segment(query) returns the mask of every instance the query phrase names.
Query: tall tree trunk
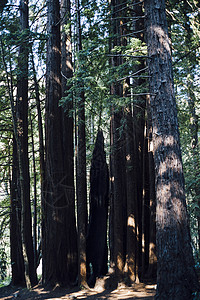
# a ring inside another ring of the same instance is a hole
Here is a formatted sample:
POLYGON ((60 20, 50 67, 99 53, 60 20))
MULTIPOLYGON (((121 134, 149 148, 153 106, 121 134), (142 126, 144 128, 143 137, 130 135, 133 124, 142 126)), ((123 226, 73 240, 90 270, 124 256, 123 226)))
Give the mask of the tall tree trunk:
MULTIPOLYGON (((126 143, 125 157, 126 167, 126 178, 127 210, 127 226, 126 249, 126 261, 124 270, 127 274, 127 283, 136 282, 138 281, 138 273, 137 262, 136 258, 137 246, 137 223, 136 225, 137 217, 137 206, 136 202, 137 200, 137 196, 136 189, 137 191, 136 182, 137 178, 136 177, 135 166, 136 166, 134 157, 135 155, 134 151, 135 147, 135 134, 133 126, 133 110, 132 103, 129 103, 125 108, 124 113, 126 121, 125 135, 126 143)), ((129 78, 124 81, 123 93, 126 98, 130 89, 130 80, 129 78)), ((132 22, 131 16, 130 20, 126 17, 122 22, 126 25, 122 25, 123 31, 122 35, 126 35, 127 31, 127 23, 132 22)), ((124 46, 127 46, 127 38, 125 37, 123 42, 124 46)), ((135 19, 135 13, 133 17, 135 19)))
MULTIPOLYGON (((121 125, 121 121, 123 118, 122 108, 117 108, 115 104, 116 103, 112 103, 112 112, 111 125, 112 133, 111 131, 112 140, 113 144, 111 144, 112 152, 111 159, 113 186, 113 207, 111 207, 112 211, 113 225, 113 251, 115 272, 118 280, 122 280, 125 262, 126 234, 126 196, 125 168, 125 142, 124 129, 120 130, 121 125)), ((124 2, 120 3, 120 1, 116 0, 111 0, 111 9, 112 17, 111 21, 112 35, 112 39, 111 48, 114 49, 114 47, 123 45, 123 38, 121 38, 123 27, 119 25, 123 22, 119 19, 122 18, 120 11, 118 7, 121 5, 124 9, 124 2)), ((123 88, 122 84, 116 82, 111 85, 111 94, 115 97, 123 97, 123 88)), ((116 67, 122 64, 122 60, 120 56, 114 55, 111 61, 112 67, 116 67)))
MULTIPOLYGON (((74 283, 76 279, 78 270, 77 251, 77 234, 76 230, 75 209, 75 203, 74 180, 74 156, 73 129, 73 118, 71 110, 73 109, 73 103, 70 99, 62 113, 63 131, 63 143, 64 163, 66 192, 68 197, 69 203, 68 207, 66 209, 66 216, 65 233, 68 238, 67 243, 66 254, 68 258, 67 261, 67 267, 66 271, 70 276, 70 282, 74 283)), ((71 41, 70 10, 70 0, 62 0, 61 3, 61 55, 62 93, 62 97, 65 97, 66 95, 68 80, 73 76, 72 57, 71 41), (69 32, 66 31, 65 27, 67 24, 69 32)))
POLYGON ((150 201, 149 180, 150 175, 149 170, 149 162, 148 147, 147 130, 147 126, 145 125, 144 135, 143 150, 143 193, 142 197, 143 201, 142 206, 142 279, 146 278, 146 273, 148 269, 149 261, 149 247, 150 233, 149 229, 150 221, 150 208, 149 210, 150 205, 150 201))
MULTIPOLYGON (((28 53, 29 55, 28 44, 26 40, 21 43, 19 51, 19 56, 18 67, 20 71, 17 81, 17 125, 18 123, 17 131, 18 150, 19 160, 20 183, 21 193, 21 203, 22 207, 21 218, 21 223, 22 241, 23 251, 25 266, 25 273, 26 283, 28 287, 35 285, 37 282, 37 278, 34 261, 34 255, 32 235, 32 220, 31 216, 30 193, 30 179, 29 168, 28 145, 28 53)), ((29 28, 28 21, 28 1, 21 0, 20 5, 20 17, 21 27, 22 31, 27 32, 29 28)))
POLYGON ((46 94, 46 161, 45 188, 46 192, 44 209, 43 252, 43 277, 45 284, 53 285, 57 284, 68 286, 74 278, 70 278, 70 271, 77 273, 71 269, 71 263, 76 256, 74 248, 69 249, 69 245, 72 237, 68 235, 70 225, 74 231, 74 220, 73 215, 68 218, 69 207, 74 207, 73 199, 74 199, 73 181, 69 189, 68 183, 69 183, 65 169, 66 165, 66 155, 64 152, 66 148, 64 144, 63 111, 59 104, 62 95, 61 84, 61 46, 60 23, 60 7, 59 0, 48 0, 48 29, 47 56, 47 74, 46 83, 47 87, 46 94))
MULTIPOLYGON (((110 160, 109 167, 110 183, 109 187, 110 193, 110 199, 109 220, 109 240, 110 260, 110 266, 109 271, 112 272, 110 271, 114 272, 114 268, 115 264, 114 259, 114 177, 113 162, 114 156, 113 158, 113 153, 112 149, 114 141, 113 140, 113 119, 112 121, 113 116, 111 117, 110 128, 110 160)), ((112 108, 111 106, 111 110, 112 112, 112 108)))
POLYGON ((147 278, 153 280, 151 281, 156 281, 157 267, 156 245, 156 206, 155 185, 155 176, 154 159, 153 155, 152 134, 152 130, 151 117, 149 103, 150 97, 148 96, 147 108, 148 120, 147 124, 148 130, 148 145, 149 177, 149 206, 150 212, 149 233, 149 260, 147 274, 146 273, 147 278))
POLYGON ((150 80, 150 104, 152 119, 155 171, 156 195, 157 206, 156 209, 156 231, 157 237, 156 241, 158 261, 157 280, 157 288, 156 299, 171 299, 175 300, 192 299, 192 293, 199 290, 199 283, 195 272, 192 251, 185 197, 184 184, 178 127, 176 104, 174 94, 170 45, 168 33, 165 9, 165 1, 151 0, 145 0, 146 26, 146 38, 148 49, 148 55, 150 58, 148 61, 150 80))
MULTIPOLYGON (((77 196, 77 211, 78 233, 79 260, 79 266, 78 264, 79 272, 79 284, 87 287, 86 278, 86 242, 87 220, 87 191, 86 168, 86 144, 85 121, 85 97, 83 89, 83 82, 80 82, 80 86, 82 90, 78 96, 77 106, 78 112, 78 127, 77 164, 76 176, 77 176, 76 184, 77 196)), ((79 0, 77 0, 76 4, 77 14, 77 34, 78 42, 77 40, 78 54, 82 49, 81 25, 80 14, 80 5, 79 0)), ((78 63, 78 67, 81 67, 81 62, 79 59, 78 63)))
MULTIPOLYGON (((41 212, 42 216, 41 225, 43 229, 44 224, 43 219, 44 213, 43 215, 45 202, 44 196, 45 186, 44 188, 45 180, 45 163, 44 142, 43 125, 41 108, 40 101, 39 85, 37 79, 35 67, 33 51, 32 50, 31 56, 33 75, 34 84, 36 99, 36 103, 38 119, 38 123, 39 141, 39 152, 40 172, 40 176, 41 196, 41 212)), ((39 249, 35 252, 37 252, 36 261, 36 268, 39 264, 40 260, 40 255, 41 247, 39 246, 39 249)), ((42 241, 38 244, 41 245, 42 241)))
MULTIPOLYGON (((133 101, 133 127, 135 139, 135 147, 134 151, 135 161, 135 175, 137 195, 136 197, 137 221, 137 255, 136 264, 137 266, 139 279, 141 280, 144 274, 145 248, 145 241, 144 214, 145 210, 144 206, 145 198, 144 187, 147 183, 146 180, 146 176, 144 175, 145 169, 145 162, 144 158, 146 157, 145 153, 144 144, 145 139, 144 134, 145 122, 146 96, 137 96, 133 101)), ((132 15, 136 18, 133 22, 133 33, 134 37, 144 42, 144 28, 143 7, 142 1, 135 0, 132 15)), ((145 68, 145 62, 143 58, 139 59, 139 65, 133 70, 137 72, 145 68)), ((138 86, 144 84, 144 78, 140 77, 135 80, 135 84, 138 86)))
POLYGON ((45 173, 45 160, 44 155, 45 157, 44 150, 44 141, 43 126, 42 115, 41 111, 39 86, 36 75, 35 64, 34 59, 34 55, 32 51, 31 56, 31 58, 33 73, 34 86, 35 90, 36 98, 36 103, 38 118, 38 123, 39 141, 39 151, 40 155, 39 156, 40 164, 40 168, 41 194, 41 198, 43 198, 44 191, 44 187, 45 177, 44 179, 45 173))
POLYGON ((138 269, 136 260, 137 256, 136 254, 138 249, 137 248, 137 190, 136 179, 137 181, 136 163, 134 150, 135 148, 135 136, 133 126, 133 122, 132 107, 131 105, 126 108, 126 120, 127 124, 126 133, 126 182, 127 188, 126 186, 127 192, 127 243, 126 262, 126 266, 125 271, 127 272, 128 278, 130 282, 138 282, 138 269))
POLYGON ((13 138, 13 153, 12 170, 11 193, 10 197, 11 199, 10 222, 10 238, 11 256, 12 278, 12 284, 21 286, 25 285, 24 266, 24 262, 22 249, 21 228, 21 205, 19 179, 19 168, 18 163, 17 146, 16 141, 14 136, 13 138))
MULTIPOLYGON (((11 203, 10 214, 10 242, 11 252, 12 274, 12 283, 17 285, 21 285, 25 284, 25 280, 24 271, 25 271, 24 264, 23 252, 22 247, 21 224, 21 196, 20 179, 20 175, 19 162, 21 158, 19 154, 20 142, 18 138, 17 129, 17 122, 15 106, 14 101, 13 88, 12 71, 9 79, 9 76, 5 59, 5 55, 3 42, 0 37, 2 55, 2 59, 4 67, 6 73, 6 77, 10 101, 12 118, 14 136, 13 134, 13 165, 12 169, 11 192, 10 199, 11 203)), ((11 68, 11 59, 10 61, 10 70, 11 68)))
POLYGON ((30 111, 29 117, 30 121, 31 137, 32 155, 33 173, 33 213, 33 240, 34 258, 34 262, 36 270, 37 268, 37 242, 38 244, 37 235, 37 222, 38 218, 37 209, 37 178, 36 167, 35 152, 34 135, 33 128, 33 124, 31 112, 30 111))

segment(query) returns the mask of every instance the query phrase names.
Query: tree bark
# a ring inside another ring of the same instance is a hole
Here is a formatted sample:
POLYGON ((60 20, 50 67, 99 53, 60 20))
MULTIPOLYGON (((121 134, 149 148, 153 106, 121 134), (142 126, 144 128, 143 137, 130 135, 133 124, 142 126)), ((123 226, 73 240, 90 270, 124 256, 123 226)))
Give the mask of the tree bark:
POLYGON ((143 152, 143 181, 142 210, 142 275, 142 279, 146 279, 146 273, 148 269, 149 263, 149 252, 150 232, 149 228, 150 222, 150 208, 149 210, 150 204, 150 198, 149 181, 150 177, 149 168, 149 161, 148 148, 147 129, 147 125, 145 125, 144 133, 143 152))
POLYGON ((31 54, 32 67, 33 71, 33 75, 34 85, 36 97, 36 102, 38 118, 38 123, 39 141, 39 150, 40 156, 39 154, 40 160, 40 172, 41 190, 41 202, 43 201, 44 195, 45 170, 45 160, 44 155, 45 157, 44 150, 44 142, 43 125, 41 108, 40 101, 41 103, 40 98, 39 85, 37 80, 35 66, 33 52, 31 54))
POLYGON ((192 299, 192 293, 200 289, 194 267, 194 262, 192 252, 191 243, 185 197, 184 184, 178 126, 176 104, 174 94, 171 55, 165 10, 165 1, 151 0, 145 0, 146 28, 146 38, 148 49, 148 62, 150 81, 150 104, 152 119, 155 172, 156 196, 157 205, 156 210, 156 232, 157 236, 156 240, 158 261, 157 280, 157 288, 156 299, 171 299, 175 300, 192 299))
MULTIPOLYGON (((115 273, 117 280, 122 281, 125 262, 126 249, 126 232, 125 232, 127 224, 126 223, 126 184, 125 177, 126 173, 125 168, 125 141, 124 128, 122 129, 121 125, 121 121, 123 118, 123 108, 117 108, 113 101, 112 106, 111 128, 112 130, 111 134, 112 138, 111 150, 112 152, 111 156, 112 160, 111 164, 112 168, 112 175, 113 197, 112 201, 113 207, 111 207, 112 211, 113 225, 113 253, 115 273)), ((117 12, 120 4, 125 9, 125 3, 117 0, 111 0, 111 14, 112 12, 111 25, 112 30, 111 33, 113 39, 111 45, 111 49, 117 46, 123 46, 122 30, 123 25, 121 12, 117 12)), ((123 97, 123 87, 121 83, 116 82, 111 85, 111 95, 115 97, 123 97)), ((116 67, 122 64, 122 58, 117 55, 112 57, 111 62, 112 67, 116 67)))
POLYGON ((126 131, 126 178, 127 200, 127 245, 126 260, 126 264, 125 271, 127 272, 128 278, 130 282, 138 281, 138 271, 136 258, 137 246, 137 202, 137 196, 136 173, 136 169, 135 171, 136 164, 134 152, 135 146, 135 136, 133 126, 133 120, 132 109, 131 105, 125 109, 127 110, 126 117, 127 126, 126 131))
POLYGON ((67 178, 68 174, 65 168, 68 168, 70 164, 68 164, 65 151, 67 142, 63 125, 63 109, 58 105, 62 95, 61 84, 61 46, 60 23, 60 7, 59 0, 48 0, 48 33, 47 52, 46 105, 46 156, 45 193, 44 215, 43 246, 43 268, 44 272, 43 277, 44 283, 52 285, 59 284, 65 286, 69 286, 74 278, 77 270, 72 270, 72 266, 75 262, 76 252, 74 248, 69 249, 70 243, 75 244, 72 237, 73 232, 76 238, 74 214, 73 210, 74 206, 74 195, 73 182, 72 178, 67 178), (70 271, 74 274, 70 278, 70 271), (72 233, 69 230, 69 226, 71 226, 72 233), (69 211, 72 212, 69 219, 69 211))
MULTIPOLYGON (((77 178, 76 182, 77 198, 77 211, 78 233, 79 260, 78 269, 79 267, 79 285, 87 286, 86 277, 86 243, 87 221, 88 214, 87 211, 87 190, 86 167, 86 143, 85 120, 85 97, 83 83, 80 78, 80 86, 81 90, 78 94, 77 108, 78 110, 78 126, 77 157, 77 167, 76 174, 77 178)), ((79 0, 77 0, 76 4, 77 14, 77 39, 78 54, 82 49, 82 39, 81 26, 80 9, 80 5, 79 0)), ((78 68, 81 67, 81 59, 78 62, 78 68)))
MULTIPOLYGON (((32 235, 32 220, 31 216, 30 193, 30 179, 29 168, 28 145, 28 57, 29 53, 27 40, 21 42, 19 53, 18 67, 20 71, 17 81, 17 106, 16 104, 17 112, 17 137, 16 137, 18 148, 19 169, 20 175, 21 201, 22 206, 21 215, 21 225, 22 241, 23 253, 25 265, 25 275, 27 287, 34 286, 37 282, 37 278, 34 261, 34 255, 32 235)), ((28 21, 28 1, 21 0, 20 5, 20 18, 22 32, 23 30, 26 35, 29 28, 28 21)))
POLYGON ((13 139, 13 154, 12 169, 11 192, 10 198, 11 198, 10 222, 10 242, 11 256, 12 278, 12 285, 18 285, 23 286, 25 285, 24 266, 24 262, 22 249, 21 228, 21 205, 19 179, 19 168, 18 163, 17 146, 16 141, 14 136, 13 139))
MULTIPOLYGON (((40 172, 40 176, 41 196, 41 209, 42 217, 41 221, 42 231, 43 231, 44 222, 43 221, 44 205, 45 205, 44 201, 45 201, 44 195, 45 187, 44 188, 45 180, 45 155, 44 142, 43 125, 41 108, 40 99, 39 85, 37 79, 36 73, 34 59, 33 52, 32 50, 31 56, 33 75, 34 85, 35 91, 36 103, 38 118, 38 123, 39 143, 39 152, 40 172)), ((39 265, 40 261, 40 255, 41 247, 39 247, 39 252, 36 248, 37 252, 36 259, 36 267, 39 265)), ((40 246, 42 242, 43 241, 40 241, 40 246)))
POLYGON ((156 279, 157 269, 157 265, 156 244, 156 206, 155 185, 155 173, 153 152, 152 139, 152 131, 151 116, 149 106, 149 101, 150 99, 148 95, 147 109, 148 119, 147 125, 148 129, 148 150, 149 172, 149 206, 150 212, 149 233, 149 259, 148 270, 146 275, 148 279, 150 279, 153 281, 157 280, 156 279))
MULTIPOLYGON (((75 283, 78 271, 78 267, 77 240, 76 222, 75 215, 75 199, 74 176, 74 154, 73 131, 73 114, 72 116, 73 103, 72 98, 67 104, 65 108, 62 112, 63 138, 64 161, 65 181, 67 195, 70 201, 66 211, 66 222, 65 233, 68 238, 67 241, 66 254, 68 258, 67 261, 67 267, 66 272, 70 274, 69 279, 70 283, 75 283)), ((62 0, 61 3, 61 66, 62 82, 61 80, 62 88, 62 97, 66 97, 66 92, 69 87, 68 85, 68 81, 73 75, 71 40, 70 11, 70 0, 62 0), (65 25, 69 26, 68 27, 68 32, 66 32, 65 25)))
MULTIPOLYGON (((136 250, 137 248, 136 257, 136 281, 141 280, 144 275, 145 269, 145 244, 148 246, 145 240, 146 234, 146 227, 148 227, 145 217, 146 208, 145 207, 145 201, 148 201, 146 195, 145 196, 146 187, 148 184, 148 176, 144 166, 148 164, 145 162, 146 156, 144 144, 145 140, 144 134, 145 122, 146 98, 144 95, 141 96, 134 97, 133 104, 133 114, 134 148, 134 181, 136 181, 136 197, 135 195, 136 225, 137 230, 136 233, 137 238, 136 241, 136 250)), ((136 19, 133 22, 133 33, 134 37, 144 42, 144 18, 141 17, 144 15, 143 10, 143 6, 142 2, 135 0, 134 3, 132 14, 136 19)), ((138 65, 134 69, 135 72, 145 69, 145 62, 143 58, 141 58, 138 65)), ((144 84, 145 81, 144 78, 137 78, 139 79, 134 79, 135 85, 139 87, 144 84)))
MULTIPOLYGON (((11 252, 12 274, 12 280, 13 284, 17 284, 22 285, 26 283, 24 273, 25 270, 22 246, 21 225, 21 198, 20 175, 19 162, 21 158, 19 154, 20 144, 18 137, 17 128, 17 124, 16 111, 14 101, 13 88, 12 71, 10 78, 7 69, 5 58, 4 47, 2 39, 0 39, 1 44, 2 58, 3 63, 5 70, 9 96, 10 100, 12 119, 14 136, 13 134, 13 165, 12 169, 11 192, 10 199, 11 203, 10 216, 10 242, 11 252)), ((10 62, 10 68, 11 66, 11 60, 10 62)))

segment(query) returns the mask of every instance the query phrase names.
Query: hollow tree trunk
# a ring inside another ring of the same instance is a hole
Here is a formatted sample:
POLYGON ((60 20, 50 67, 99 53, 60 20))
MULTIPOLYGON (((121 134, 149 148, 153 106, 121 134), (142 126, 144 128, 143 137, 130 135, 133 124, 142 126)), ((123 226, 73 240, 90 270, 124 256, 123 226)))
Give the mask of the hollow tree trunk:
POLYGON ((107 264, 108 258, 107 235, 108 202, 109 190, 109 180, 108 167, 106 161, 106 157, 104 149, 104 144, 103 131, 98 132, 92 158, 90 174, 90 208, 89 223, 87 237, 87 264, 89 269, 91 263, 93 271, 88 280, 89 286, 94 286, 97 277, 105 276, 108 270, 107 264))

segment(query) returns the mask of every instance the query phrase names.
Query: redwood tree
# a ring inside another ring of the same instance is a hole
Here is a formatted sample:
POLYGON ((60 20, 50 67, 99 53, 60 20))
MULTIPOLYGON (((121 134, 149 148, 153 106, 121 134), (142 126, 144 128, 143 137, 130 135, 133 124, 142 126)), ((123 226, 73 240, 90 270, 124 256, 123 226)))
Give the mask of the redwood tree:
POLYGON ((28 144, 28 56, 29 58, 28 33, 29 28, 28 19, 28 1, 22 0, 20 2, 20 17, 21 29, 24 35, 24 39, 21 43, 19 49, 18 67, 19 69, 17 81, 17 102, 16 106, 17 114, 17 124, 14 124, 14 127, 17 127, 17 132, 15 131, 18 150, 19 173, 20 179, 20 186, 21 208, 21 225, 22 243, 23 253, 25 268, 25 276, 27 287, 34 286, 37 282, 37 278, 35 266, 34 261, 34 256, 32 234, 31 203, 30 205, 30 180, 29 167, 28 144))
POLYGON ((170 42, 169 40, 165 9, 165 1, 151 0, 145 0, 146 26, 146 40, 148 48, 148 62, 150 81, 150 104, 153 134, 152 136, 154 151, 155 173, 156 199, 157 203, 156 212, 156 231, 157 237, 156 241, 157 249, 158 266, 157 273, 157 290, 156 299, 171 299, 175 300, 192 299, 192 293, 200 289, 194 267, 194 266, 186 205, 181 155, 178 126, 176 103, 174 95, 170 42))
POLYGON ((74 203, 74 192, 73 183, 72 162, 72 158, 68 156, 70 152, 67 150, 68 144, 71 152, 72 142, 67 140, 66 123, 66 117, 63 113, 63 109, 59 105, 59 101, 62 97, 61 80, 61 53, 60 14, 60 7, 59 0, 48 0, 48 31, 47 54, 46 101, 46 152, 45 195, 45 200, 43 204, 43 275, 44 283, 52 285, 59 284, 67 286, 75 279, 76 273, 76 240, 75 220, 74 203))
POLYGON ((117 75, 120 78, 111 84, 111 93, 113 100, 112 107, 111 130, 111 175, 112 181, 111 185, 112 189, 110 216, 111 222, 110 230, 111 244, 111 261, 120 278, 124 278, 129 282, 143 280, 149 264, 149 229, 150 219, 149 200, 150 196, 149 191, 149 173, 151 169, 149 167, 148 140, 147 135, 144 135, 146 106, 146 93, 141 93, 133 92, 133 90, 140 90, 145 84, 145 56, 128 55, 122 51, 129 45, 130 40, 129 36, 133 37, 132 41, 144 42, 144 19, 142 3, 137 1, 132 1, 131 6, 125 1, 112 0, 111 3, 111 41, 110 45, 111 49, 111 60, 112 70, 120 70, 117 75), (131 58, 132 69, 128 71, 127 60, 131 58), (121 106, 115 104, 119 98, 121 102, 121 106), (122 73, 125 68, 126 73, 122 73), (137 58, 137 62, 133 59, 137 58))
POLYGON ((12 115, 13 129, 13 142, 12 165, 12 172, 10 190, 10 251, 11 257, 12 279, 12 284, 17 285, 25 285, 24 265, 24 261, 22 247, 21 224, 21 198, 20 177, 19 161, 20 157, 19 154, 20 144, 20 140, 18 139, 17 128, 16 107, 15 107, 13 91, 13 78, 12 71, 9 77, 8 69, 6 64, 4 46, 2 39, 0 39, 1 44, 2 58, 3 64, 6 71, 6 78, 10 101, 12 115))
POLYGON ((22 249, 21 226, 21 201, 20 197, 19 178, 19 170, 17 150, 17 146, 15 138, 13 136, 13 142, 12 169, 11 192, 11 197, 10 195, 11 200, 10 207, 11 205, 10 214, 10 244, 11 256, 12 278, 12 285, 19 285, 23 286, 25 284, 24 267, 24 262, 22 249))
MULTIPOLYGON (((116 105, 114 100, 123 96, 123 83, 115 82, 111 84, 110 90, 113 99, 112 104, 111 129, 111 169, 112 187, 111 214, 113 230, 112 243, 112 256, 116 275, 118 280, 122 279, 125 260, 126 235, 125 231, 126 223, 126 202, 125 159, 124 155, 125 147, 124 127, 122 130, 123 108, 116 105)), ((123 45, 123 40, 122 36, 124 28, 121 24, 123 24, 123 20, 121 10, 126 8, 126 4, 124 1, 112 0, 111 3, 111 11, 112 15, 111 22, 111 37, 112 35, 111 49, 114 49, 123 45), (117 8, 121 6, 120 10, 117 8)), ((122 64, 122 57, 119 55, 113 55, 111 59, 111 65, 114 69, 122 64)))
MULTIPOLYGON (((79 83, 80 89, 78 93, 77 107, 78 115, 78 127, 77 150, 77 161, 76 178, 77 200, 77 213, 78 237, 79 259, 78 267, 79 271, 79 284, 87 287, 86 278, 86 243, 87 221, 87 189, 86 166, 86 142, 85 119, 85 100, 84 85, 82 80, 80 79, 79 83)), ((78 0, 76 1, 77 17, 77 22, 76 26, 77 34, 77 50, 79 55, 82 50, 82 37, 81 30, 80 7, 80 1, 78 0)), ((78 68, 81 69, 82 65, 80 57, 79 56, 78 63, 78 68)))
MULTIPOLYGON (((66 105, 65 110, 62 110, 63 150, 63 160, 65 176, 65 180, 66 196, 68 197, 69 203, 66 209, 65 213, 66 215, 65 234, 67 237, 67 246, 66 250, 67 260, 67 267, 66 271, 69 275, 70 282, 73 283, 75 282, 77 275, 78 268, 77 255, 77 234, 76 230, 75 209, 75 202, 74 179, 74 154, 73 131, 73 117, 71 111, 73 107, 73 102, 71 98, 66 105)), ((70 0, 61 0, 61 52, 62 90, 62 97, 66 97, 66 92, 68 88, 68 81, 73 75, 72 56, 71 33, 71 28, 70 23, 71 19, 70 12, 70 0), (67 26, 69 28, 67 32, 65 28, 67 26)))

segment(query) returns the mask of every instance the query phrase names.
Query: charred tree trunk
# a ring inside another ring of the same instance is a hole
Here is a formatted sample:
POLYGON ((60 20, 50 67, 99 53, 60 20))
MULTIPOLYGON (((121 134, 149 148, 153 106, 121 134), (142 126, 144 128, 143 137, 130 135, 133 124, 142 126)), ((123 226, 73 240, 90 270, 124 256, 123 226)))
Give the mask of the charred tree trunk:
POLYGON ((146 38, 148 49, 148 55, 150 58, 148 61, 150 80, 150 104, 152 120, 155 170, 156 196, 157 205, 156 208, 156 241, 158 261, 157 280, 157 290, 156 299, 176 299, 174 300, 192 299, 192 293, 199 290, 199 285, 194 266, 194 261, 192 251, 185 197, 184 184, 178 126, 176 104, 174 94, 171 55, 165 10, 165 1, 145 0, 146 26, 146 38))
POLYGON ((88 283, 90 287, 95 285, 96 278, 107 274, 108 269, 107 264, 108 258, 107 235, 108 202, 109 190, 109 180, 108 167, 106 161, 106 157, 104 149, 104 140, 102 131, 98 132, 92 158, 90 174, 90 207, 89 224, 87 238, 87 265, 89 269, 91 264, 93 272, 89 276, 88 283))
MULTIPOLYGON (((109 270, 113 272, 115 263, 114 262, 114 185, 113 178, 114 180, 113 161, 113 154, 111 150, 110 153, 109 172, 110 177, 109 184, 110 197, 109 198, 110 203, 109 216, 109 241, 110 259, 110 266, 109 270)), ((113 122, 111 118, 110 127, 110 147, 112 151, 113 143, 113 122)))

